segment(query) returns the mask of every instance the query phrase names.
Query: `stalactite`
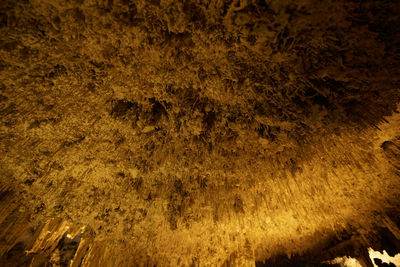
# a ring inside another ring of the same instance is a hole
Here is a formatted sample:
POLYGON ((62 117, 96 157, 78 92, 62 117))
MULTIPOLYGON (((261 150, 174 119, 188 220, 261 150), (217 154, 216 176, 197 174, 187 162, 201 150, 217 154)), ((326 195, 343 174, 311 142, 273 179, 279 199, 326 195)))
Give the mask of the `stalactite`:
POLYGON ((134 0, 2 0, 0 6, 0 266, 136 266, 259 266, 263 261, 267 265, 318 265, 336 258, 351 257, 369 267, 372 263, 368 258, 368 247, 393 255, 399 249, 400 185, 400 50, 400 6, 395 1, 277 0, 216 1, 134 0))

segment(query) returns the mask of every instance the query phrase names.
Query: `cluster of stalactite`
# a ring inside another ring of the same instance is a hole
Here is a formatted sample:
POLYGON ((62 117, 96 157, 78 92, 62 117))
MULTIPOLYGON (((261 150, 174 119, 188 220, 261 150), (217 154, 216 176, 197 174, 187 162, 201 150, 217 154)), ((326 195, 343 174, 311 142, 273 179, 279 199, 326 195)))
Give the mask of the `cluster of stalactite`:
MULTIPOLYGON (((12 190, 3 185, 0 189, 0 237, 2 242, 0 249, 0 262, 2 266, 68 266, 72 267, 85 266, 155 266, 157 262, 152 262, 151 257, 144 261, 129 255, 112 243, 107 242, 95 241, 95 232, 89 227, 77 227, 60 218, 54 218, 35 226, 30 223, 29 216, 31 211, 22 206, 18 205, 12 190)), ((391 264, 384 265, 380 259, 369 257, 368 248, 380 251, 386 251, 390 257, 399 253, 400 249, 399 210, 393 210, 388 213, 384 223, 376 231, 363 235, 347 232, 332 236, 324 240, 319 240, 317 245, 301 255, 276 255, 272 258, 261 261, 243 254, 232 253, 221 266, 227 267, 232 266, 304 266, 308 265, 317 266, 341 266, 333 263, 332 259, 340 257, 348 257, 355 258, 362 266, 373 267, 373 262, 378 266, 395 266, 391 264)))
MULTIPOLYGON (((29 207, 19 198, 21 189, 9 184, 0 183, 0 237, 1 241, 0 252, 0 264, 7 266, 41 266, 45 265, 60 266, 98 266, 102 265, 113 266, 153 266, 161 263, 152 259, 151 254, 146 257, 132 253, 129 243, 124 244, 112 239, 97 238, 95 230, 89 225, 75 224, 70 221, 59 217, 44 219, 40 221, 34 219, 37 213, 36 208, 29 207)), ((391 198, 383 204, 382 214, 375 214, 374 223, 368 228, 354 228, 356 224, 349 225, 348 229, 341 231, 334 231, 327 235, 316 235, 307 249, 297 253, 287 253, 271 255, 265 259, 257 258, 250 246, 233 252, 222 261, 222 266, 302 266, 309 264, 316 266, 332 266, 332 259, 339 257, 351 257, 357 259, 362 266, 374 266, 373 262, 379 266, 386 266, 378 259, 371 259, 368 253, 368 248, 372 248, 377 251, 386 251, 391 257, 400 252, 400 219, 399 200, 391 198)), ((387 118, 387 123, 379 124, 380 130, 375 139, 393 175, 398 176, 400 153, 399 140, 398 136, 400 119, 399 113, 387 118)), ((198 262, 193 262, 194 265, 202 264, 198 262)))
POLYGON ((400 116, 399 112, 400 92, 400 5, 390 0, 343 1, 331 0, 227 0, 209 1, 181 0, 2 0, 0 4, 0 119, 1 249, 2 261, 36 265, 46 262, 62 265, 133 265, 137 264, 183 266, 246 265, 303 262, 320 263, 341 254, 356 257, 367 264, 365 255, 367 247, 385 243, 379 237, 388 235, 396 248, 400 186, 400 116))

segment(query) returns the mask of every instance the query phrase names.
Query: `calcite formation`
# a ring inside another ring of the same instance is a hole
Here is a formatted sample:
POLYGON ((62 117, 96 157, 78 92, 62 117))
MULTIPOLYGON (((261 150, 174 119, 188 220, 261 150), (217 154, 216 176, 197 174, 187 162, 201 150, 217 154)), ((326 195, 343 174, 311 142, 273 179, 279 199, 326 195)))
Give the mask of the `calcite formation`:
POLYGON ((400 172, 400 6, 397 1, 241 0, 178 1, 164 0, 1 0, 0 9, 0 265, 55 266, 233 266, 321 264, 338 256, 356 257, 363 265, 372 266, 366 248, 385 249, 392 255, 400 251, 400 172))

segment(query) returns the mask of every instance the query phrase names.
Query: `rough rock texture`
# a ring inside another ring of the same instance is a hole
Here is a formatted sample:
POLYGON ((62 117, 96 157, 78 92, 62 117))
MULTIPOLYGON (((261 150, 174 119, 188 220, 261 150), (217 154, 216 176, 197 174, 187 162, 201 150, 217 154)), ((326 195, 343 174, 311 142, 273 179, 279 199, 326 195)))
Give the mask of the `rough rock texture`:
POLYGON ((400 6, 397 1, 293 1, 279 0, 267 1, 73 0, 3 0, 0 4, 0 168, 1 196, 0 233, 5 242, 0 247, 0 256, 24 250, 31 251, 25 258, 15 257, 28 262, 59 264, 109 265, 157 264, 162 266, 230 264, 244 266, 282 255, 300 255, 329 248, 332 238, 342 239, 344 234, 357 240, 352 247, 370 245, 382 227, 399 238, 398 223, 400 191, 400 115, 397 108, 400 98, 400 6), (68 224, 73 230, 71 240, 65 238, 68 224))

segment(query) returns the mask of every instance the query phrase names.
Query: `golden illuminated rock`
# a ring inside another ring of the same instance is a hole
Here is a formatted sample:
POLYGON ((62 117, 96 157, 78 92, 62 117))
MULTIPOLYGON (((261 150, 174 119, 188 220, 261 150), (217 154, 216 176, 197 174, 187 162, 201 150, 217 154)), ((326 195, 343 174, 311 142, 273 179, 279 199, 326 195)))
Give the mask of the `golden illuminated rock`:
POLYGON ((67 266, 254 266, 258 264, 291 266, 295 263, 315 265, 345 256, 357 258, 364 265, 371 266, 367 248, 400 252, 399 214, 400 184, 400 50, 400 6, 394 1, 298 1, 276 0, 269 1, 75 0, 3 0, 0 4, 0 258, 0 266, 40 266, 44 264, 67 266))

